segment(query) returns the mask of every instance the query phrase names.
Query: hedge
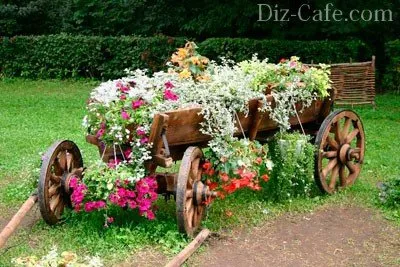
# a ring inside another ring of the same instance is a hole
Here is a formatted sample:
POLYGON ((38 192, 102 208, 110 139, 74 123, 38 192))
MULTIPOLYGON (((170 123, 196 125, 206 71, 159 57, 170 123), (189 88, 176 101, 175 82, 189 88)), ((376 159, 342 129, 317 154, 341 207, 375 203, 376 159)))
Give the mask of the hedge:
POLYGON ((33 36, 21 36, 10 38, 4 38, 0 39, 0 70, 3 75, 14 77, 39 78, 59 78, 82 77, 90 77, 106 79, 120 77, 124 75, 124 69, 129 68, 133 69, 140 68, 146 68, 152 70, 157 70, 163 67, 170 54, 178 47, 184 45, 185 38, 153 37, 144 38, 136 37, 100 37, 74 36, 62 34, 63 35, 33 36))
POLYGON ((400 93, 400 40, 397 40, 386 43, 385 48, 387 66, 386 69, 383 82, 383 89, 389 91, 389 90, 394 91, 400 93))
MULTIPOLYGON (((185 38, 172 38, 163 36, 153 37, 114 37, 76 36, 62 34, 58 35, 36 36, 19 36, 11 38, 0 38, 0 75, 11 77, 46 78, 92 77, 102 79, 118 78, 124 75, 124 69, 146 68, 155 71, 163 68, 167 59, 176 48, 181 46, 185 43, 185 38)), ((199 43, 200 52, 212 59, 217 59, 221 56, 229 57, 237 61, 250 58, 254 53, 258 53, 261 58, 268 57, 273 63, 282 58, 294 55, 300 56, 304 62, 348 62, 350 58, 354 60, 363 60, 370 59, 371 53, 366 45, 360 41, 294 41, 262 40, 223 38, 212 38, 199 43)))
POLYGON ((371 49, 364 43, 358 40, 342 41, 301 41, 279 40, 256 40, 241 38, 210 38, 201 43, 201 53, 211 58, 215 58, 219 56, 223 56, 238 61, 244 60, 250 58, 254 53, 258 53, 259 58, 269 58, 270 62, 276 63, 281 59, 295 55, 301 58, 304 63, 338 63, 347 62, 351 59, 355 61, 359 61, 370 60, 372 55, 371 49))

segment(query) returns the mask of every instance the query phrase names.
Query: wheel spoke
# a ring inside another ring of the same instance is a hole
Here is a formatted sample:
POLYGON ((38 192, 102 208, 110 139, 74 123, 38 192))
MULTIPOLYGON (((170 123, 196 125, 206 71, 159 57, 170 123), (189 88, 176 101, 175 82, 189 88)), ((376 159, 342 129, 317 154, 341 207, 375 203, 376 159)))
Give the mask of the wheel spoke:
POLYGON ((359 130, 358 129, 354 129, 345 139, 345 143, 350 144, 353 140, 359 133, 359 130))
POLYGON ((358 165, 353 163, 352 161, 348 161, 347 163, 346 161, 346 165, 349 170, 351 174, 358 173, 359 169, 359 166, 358 165))
POLYGON ((324 178, 326 178, 328 173, 337 165, 337 159, 335 158, 331 160, 330 160, 327 166, 322 170, 322 174, 324 178))
POLYGON ((342 143, 342 137, 341 135, 340 124, 338 120, 334 126, 335 139, 339 144, 342 143))
POLYGON ((337 151, 328 151, 326 152, 322 152, 322 157, 325 158, 335 158, 337 155, 337 151))
POLYGON ((61 177, 56 175, 52 173, 50 175, 50 179, 53 184, 59 184, 61 181, 61 177))
POLYGON ((66 167, 68 172, 70 172, 72 170, 73 166, 73 154, 72 154, 67 151, 66 152, 67 165, 66 167))
POLYGON ((60 186, 58 186, 54 185, 50 187, 48 191, 48 198, 51 199, 57 192, 58 194, 58 190, 60 186))
POLYGON ((61 199, 57 205, 54 210, 54 214, 55 213, 57 217, 61 217, 60 216, 63 210, 64 206, 64 201, 61 199))
POLYGON ((186 193, 186 199, 191 199, 193 196, 193 190, 187 190, 186 193))
POLYGON ((343 132, 346 136, 349 132, 349 131, 351 124, 352 120, 350 118, 346 118, 343 128, 343 132))
POLYGON ((333 140, 331 136, 328 136, 327 139, 327 141, 330 147, 336 149, 334 150, 338 150, 339 148, 339 146, 336 140, 334 138, 333 140))
POLYGON ((347 184, 346 169, 344 165, 342 165, 340 166, 339 175, 340 179, 340 183, 342 187, 345 187, 347 184))
POLYGON ((337 164, 333 169, 332 171, 331 178, 329 186, 331 189, 335 189, 336 182, 338 177, 339 173, 340 166, 337 164))
POLYGON ((50 200, 50 209, 53 213, 55 211, 55 207, 58 205, 61 200, 60 195, 57 195, 54 199, 50 200))

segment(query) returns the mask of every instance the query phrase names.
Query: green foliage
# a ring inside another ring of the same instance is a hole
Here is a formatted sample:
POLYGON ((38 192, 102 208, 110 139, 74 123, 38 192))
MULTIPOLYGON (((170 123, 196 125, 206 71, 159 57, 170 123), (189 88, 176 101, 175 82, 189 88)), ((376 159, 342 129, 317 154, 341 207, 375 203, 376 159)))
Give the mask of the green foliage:
POLYGON ((131 37, 100 37, 74 36, 63 34, 59 35, 39 36, 21 36, 10 38, 4 38, 0 39, 0 70, 3 75, 11 77, 44 78, 92 77, 106 79, 120 77, 125 74, 124 70, 127 68, 133 69, 140 68, 146 68, 153 71, 163 68, 170 55, 176 48, 185 43, 183 38, 152 37, 147 38, 131 37))
MULTIPOLYGON (((44 78, 53 78, 88 77, 104 79, 119 78, 125 74, 124 69, 146 68, 152 71, 156 71, 165 68, 165 64, 172 53, 185 42, 184 38, 154 37, 107 37, 59 34, 61 35, 37 36, 19 36, 11 38, 0 38, 0 73, 7 77, 44 78)), ((260 58, 268 57, 272 63, 277 62, 282 58, 294 55, 300 56, 301 60, 306 63, 313 61, 315 63, 344 62, 350 59, 357 60, 365 60, 370 58, 371 52, 367 45, 360 41, 314 41, 310 42, 294 41, 261 40, 226 38, 210 38, 199 44, 199 50, 203 55, 216 60, 221 56, 229 57, 237 62, 251 58, 254 53, 258 53, 260 58)))
POLYGON ((395 92, 400 93, 400 40, 396 40, 391 42, 386 43, 386 62, 388 62, 388 65, 384 76, 383 87, 386 90, 397 91, 395 92))
POLYGON ((254 53, 258 53, 258 58, 269 58, 269 62, 275 63, 280 61, 283 58, 289 58, 294 55, 300 57, 300 60, 305 63, 328 63, 349 62, 350 58, 356 61, 370 60, 372 54, 371 50, 366 44, 359 40, 341 41, 308 41, 270 40, 256 40, 244 38, 210 38, 200 44, 200 53, 210 58, 215 59, 221 56, 226 57, 238 62, 251 58, 254 53))
POLYGON ((384 205, 390 208, 400 208, 400 177, 397 177, 397 178, 390 180, 386 183, 384 183, 381 187, 381 191, 379 195, 381 200, 384 205))
POLYGON ((287 133, 283 134, 279 133, 274 138, 269 144, 270 158, 274 164, 271 176, 266 188, 268 196, 275 201, 292 201, 293 198, 308 196, 310 196, 311 191, 315 188, 314 183, 314 146, 310 143, 308 137, 297 133, 287 133))

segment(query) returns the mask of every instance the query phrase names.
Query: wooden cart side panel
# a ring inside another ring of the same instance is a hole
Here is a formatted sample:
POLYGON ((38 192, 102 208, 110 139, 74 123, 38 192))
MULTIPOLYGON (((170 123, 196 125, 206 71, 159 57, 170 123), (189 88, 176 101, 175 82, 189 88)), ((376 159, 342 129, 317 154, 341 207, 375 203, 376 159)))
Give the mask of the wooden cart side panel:
MULTIPOLYGON (((167 135, 167 139, 170 147, 179 146, 187 144, 192 144, 205 142, 211 139, 208 135, 205 135, 200 132, 201 125, 199 124, 203 121, 203 117, 199 113, 202 108, 188 108, 164 113, 169 116, 167 135)), ((238 114, 240 123, 247 137, 254 138, 259 131, 275 130, 278 126, 269 116, 268 112, 262 113, 258 112, 259 104, 259 100, 254 99, 249 102, 249 112, 247 116, 244 114, 238 114)), ((328 106, 330 102, 318 100, 313 101, 312 105, 299 114, 300 118, 302 124, 318 121, 321 116, 326 117, 327 115, 321 113, 328 106)), ((295 116, 290 119, 291 125, 298 125, 299 123, 297 117, 295 116)), ((241 136, 242 134, 239 124, 236 123, 238 130, 234 136, 241 136)), ((271 101, 272 97, 268 95, 268 100, 271 101)))

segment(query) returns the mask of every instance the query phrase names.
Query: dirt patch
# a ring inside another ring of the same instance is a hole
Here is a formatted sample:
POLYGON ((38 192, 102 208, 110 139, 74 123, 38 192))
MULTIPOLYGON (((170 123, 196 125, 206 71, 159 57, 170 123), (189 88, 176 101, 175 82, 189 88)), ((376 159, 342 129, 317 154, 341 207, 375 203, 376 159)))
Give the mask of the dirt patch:
POLYGON ((188 266, 400 266, 400 229, 391 225, 373 210, 357 207, 326 207, 312 213, 292 215, 284 215, 260 227, 249 229, 247 231, 235 233, 228 237, 220 238, 212 238, 206 245, 205 251, 194 256, 188 261, 188 266))
POLYGON ((128 258, 127 260, 114 266, 119 267, 145 267, 160 266, 164 266, 168 260, 166 256, 160 252, 155 250, 151 248, 144 248, 128 258))

